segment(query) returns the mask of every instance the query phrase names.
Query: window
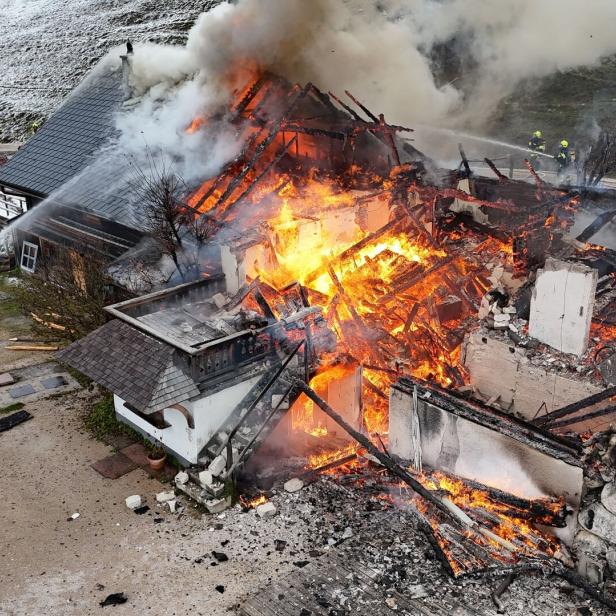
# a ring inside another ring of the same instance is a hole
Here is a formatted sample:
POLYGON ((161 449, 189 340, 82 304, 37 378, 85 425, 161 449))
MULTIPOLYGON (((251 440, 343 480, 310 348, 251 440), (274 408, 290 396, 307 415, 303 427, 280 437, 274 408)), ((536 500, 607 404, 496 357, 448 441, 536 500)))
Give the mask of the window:
POLYGON ((25 241, 23 243, 21 259, 21 268, 26 271, 33 273, 35 270, 36 262, 38 251, 38 246, 29 242, 25 241))
POLYGON ((0 189, 0 217, 9 220, 18 216, 27 211, 27 201, 25 197, 9 194, 0 189))

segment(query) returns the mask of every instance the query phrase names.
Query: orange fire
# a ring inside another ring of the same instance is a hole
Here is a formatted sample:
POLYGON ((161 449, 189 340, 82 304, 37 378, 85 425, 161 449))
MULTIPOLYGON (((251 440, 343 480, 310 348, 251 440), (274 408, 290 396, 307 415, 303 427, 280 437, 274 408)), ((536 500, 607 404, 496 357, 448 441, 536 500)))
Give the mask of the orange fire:
MULTIPOLYGON (((478 301, 487 289, 481 280, 487 277, 481 262, 511 257, 511 247, 492 239, 482 242, 474 254, 462 253, 433 235, 437 199, 450 196, 448 192, 418 184, 412 163, 395 166, 382 155, 373 161, 349 153, 362 136, 358 132, 344 140, 321 137, 320 120, 337 125, 330 107, 322 118, 312 113, 319 93, 260 73, 257 66, 248 66, 251 82, 235 89, 236 95, 231 106, 231 117, 245 146, 242 155, 228 164, 220 175, 208 179, 188 198, 189 205, 222 225, 230 223, 239 234, 246 231, 259 238, 247 249, 246 270, 249 281, 257 278, 278 292, 294 282, 301 284, 311 305, 320 307, 329 328, 337 334, 339 354, 350 356, 363 368, 364 427, 370 432, 386 433, 389 386, 402 375, 411 375, 447 386, 465 382, 459 355, 461 337, 454 332, 466 318, 475 314, 478 301), (438 309, 451 294, 464 300, 460 314, 442 321, 438 309), (285 116, 284 109, 297 110, 297 117, 285 116)), ((316 438, 332 437, 333 427, 305 400, 293 410, 293 428, 316 438)), ((199 129, 201 118, 195 118, 188 130, 199 129)), ((367 133, 372 141, 375 134, 372 126, 367 133)))
MULTIPOLYGON (((470 487, 463 479, 451 477, 439 472, 434 472, 429 475, 423 474, 417 477, 429 490, 443 490, 452 502, 467 513, 478 512, 486 512, 486 520, 481 522, 488 526, 490 532, 515 546, 517 555, 522 554, 530 557, 543 556, 552 556, 561 551, 561 545, 556 537, 535 526, 545 521, 539 516, 531 522, 523 517, 524 511, 516 510, 515 506, 500 502, 491 496, 487 491, 470 487)), ((556 515, 563 506, 563 501, 543 499, 541 502, 545 509, 556 515)), ((481 540, 490 544, 497 554, 502 553, 502 546, 497 540, 484 537, 481 540)), ((428 520, 438 535, 440 523, 428 516, 428 520)), ((428 512, 425 503, 422 507, 422 513, 428 512)), ((505 557, 510 558, 512 554, 505 557)))
POLYGON ((244 496, 240 496, 240 502, 244 509, 253 509, 257 507, 262 504, 266 503, 268 498, 263 494, 247 501, 244 496))
POLYGON ((358 452, 359 447, 356 443, 352 443, 345 447, 340 449, 339 449, 322 453, 313 454, 309 456, 307 467, 309 469, 316 469, 340 460, 341 460, 358 452))
POLYGON ((197 132, 205 123, 205 118, 200 116, 196 116, 193 120, 190 125, 186 129, 186 133, 193 134, 197 132))

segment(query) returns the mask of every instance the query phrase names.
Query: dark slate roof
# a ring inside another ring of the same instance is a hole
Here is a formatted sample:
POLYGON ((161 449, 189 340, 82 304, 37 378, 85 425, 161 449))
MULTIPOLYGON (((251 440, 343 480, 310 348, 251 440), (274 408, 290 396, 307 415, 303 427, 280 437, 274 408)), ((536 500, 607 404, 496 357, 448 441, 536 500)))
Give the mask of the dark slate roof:
POLYGON ((198 395, 199 391, 194 382, 177 367, 174 361, 175 349, 120 320, 116 319, 109 322, 79 341, 60 351, 56 355, 59 360, 69 365, 110 390, 132 406, 145 413, 155 412, 173 404, 181 402, 198 395))
POLYGON ((46 196, 52 193, 86 167, 94 153, 107 141, 114 131, 113 115, 120 107, 126 97, 123 90, 121 70, 103 66, 96 69, 66 100, 41 128, 17 153, 7 164, 0 167, 0 181, 28 192, 46 196))

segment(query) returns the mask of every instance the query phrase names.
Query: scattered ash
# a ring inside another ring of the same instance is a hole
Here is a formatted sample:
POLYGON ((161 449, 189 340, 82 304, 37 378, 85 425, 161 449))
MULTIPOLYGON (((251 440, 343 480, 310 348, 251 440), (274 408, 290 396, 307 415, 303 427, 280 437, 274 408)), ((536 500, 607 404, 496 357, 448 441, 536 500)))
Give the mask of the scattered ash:
MULTIPOLYGON (((396 506, 385 496, 386 480, 381 484, 372 472, 361 487, 357 487, 357 474, 322 476, 295 494, 287 494, 281 487, 272 489, 267 495, 278 511, 277 516, 261 519, 254 508, 247 511, 238 505, 222 514, 194 520, 194 524, 202 527, 204 519, 212 525, 207 530, 218 533, 230 561, 219 563, 211 554, 201 555, 194 546, 178 557, 197 561, 195 566, 217 566, 222 568, 240 560, 247 567, 262 567, 263 558, 274 566, 261 592, 267 592, 267 587, 279 589, 301 579, 301 590, 320 607, 314 614, 369 614, 378 607, 374 605, 375 595, 380 603, 399 613, 396 596, 411 598, 432 614, 499 614, 492 597, 502 578, 482 575, 457 579, 451 577, 438 559, 428 539, 419 528, 415 515, 396 506), (324 581, 320 573, 335 562, 349 563, 371 573, 370 600, 365 593, 365 583, 352 574, 338 580, 324 581)), ((498 601, 506 613, 515 616, 541 615, 610 614, 609 610, 561 578, 532 572, 520 574, 498 601)), ((250 600, 259 591, 252 589, 245 599, 250 600)), ((274 596, 284 603, 284 591, 274 596)), ((220 583, 225 582, 222 569, 220 583)))

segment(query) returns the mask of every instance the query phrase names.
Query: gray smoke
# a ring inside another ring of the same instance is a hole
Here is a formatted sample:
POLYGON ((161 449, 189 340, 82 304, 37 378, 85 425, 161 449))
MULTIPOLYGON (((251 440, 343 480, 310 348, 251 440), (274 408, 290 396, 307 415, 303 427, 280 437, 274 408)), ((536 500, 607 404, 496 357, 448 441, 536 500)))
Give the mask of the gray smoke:
POLYGON ((609 26, 616 17, 616 4, 610 0, 594 0, 590 3, 566 0, 386 0, 240 0, 234 4, 224 2, 201 16, 191 31, 185 50, 166 51, 164 64, 148 48, 137 68, 140 82, 152 85, 166 71, 166 78, 177 76, 183 71, 195 73, 200 84, 209 84, 210 98, 213 91, 220 95, 242 75, 242 68, 256 66, 280 72, 292 81, 312 81, 320 87, 338 92, 349 89, 377 111, 383 111, 392 122, 446 123, 451 126, 484 120, 486 115, 525 78, 545 76, 557 71, 593 64, 616 51, 616 41, 609 26), (455 83, 439 86, 434 77, 430 56, 434 47, 455 39, 457 51, 465 56, 473 70, 455 83), (459 84, 473 85, 470 91, 459 84))

